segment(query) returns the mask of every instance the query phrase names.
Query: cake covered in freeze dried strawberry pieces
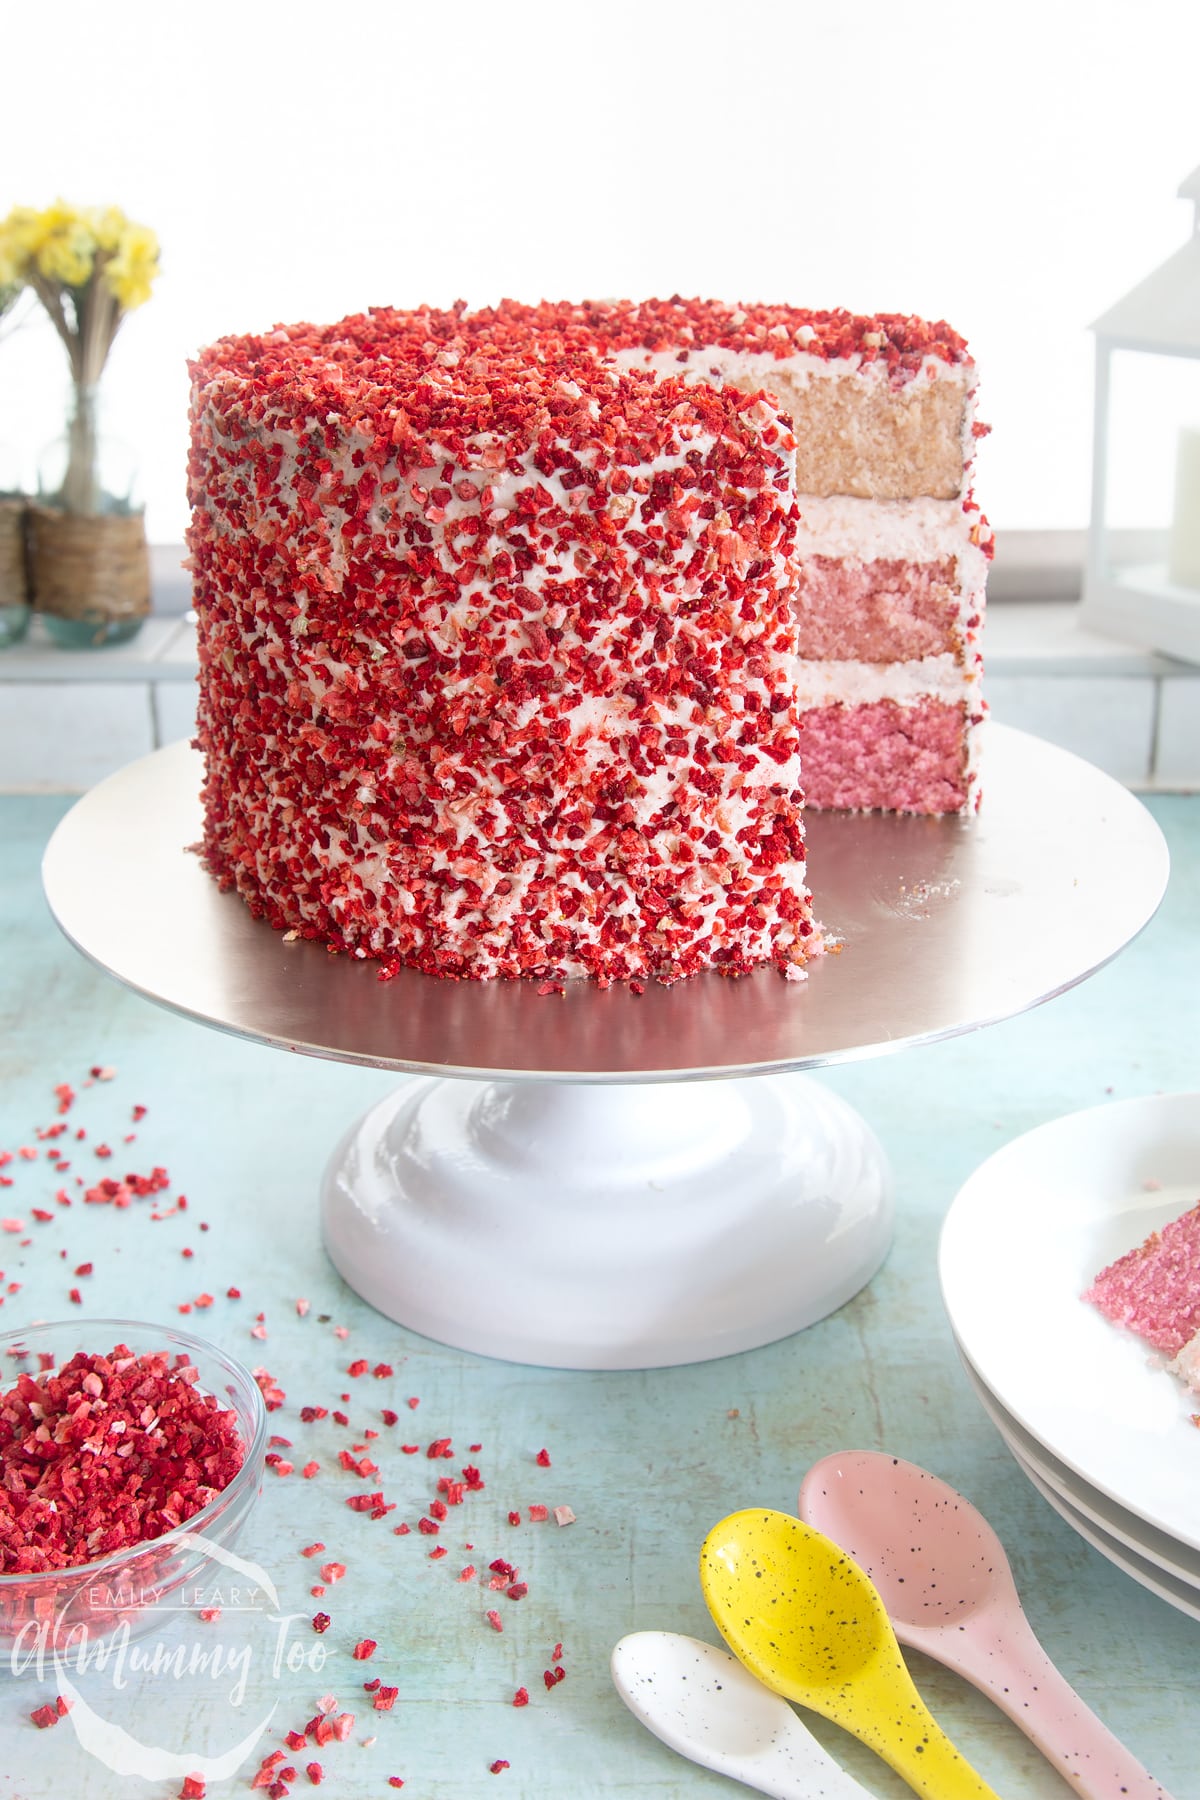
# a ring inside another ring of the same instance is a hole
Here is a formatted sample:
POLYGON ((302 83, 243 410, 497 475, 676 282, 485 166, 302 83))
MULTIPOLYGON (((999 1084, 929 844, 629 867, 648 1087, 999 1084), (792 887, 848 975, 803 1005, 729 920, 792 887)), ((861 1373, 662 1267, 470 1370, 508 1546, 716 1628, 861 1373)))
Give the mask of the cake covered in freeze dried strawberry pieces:
POLYGON ((974 375, 960 338, 916 320, 674 302, 369 313, 328 328, 302 326, 216 343, 193 364, 190 547, 199 620, 206 863, 271 923, 364 955, 444 974, 678 978, 709 966, 734 974, 769 961, 798 974, 814 941, 802 835, 801 751, 810 804, 946 812, 972 806, 986 528, 968 496, 974 375))

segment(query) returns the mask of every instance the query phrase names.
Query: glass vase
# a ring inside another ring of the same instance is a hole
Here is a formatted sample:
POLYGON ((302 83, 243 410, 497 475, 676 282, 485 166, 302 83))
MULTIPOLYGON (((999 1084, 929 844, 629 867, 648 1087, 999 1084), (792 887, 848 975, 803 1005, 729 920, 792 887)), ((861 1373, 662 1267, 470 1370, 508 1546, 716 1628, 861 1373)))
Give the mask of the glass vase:
POLYGON ((52 639, 67 648, 91 648, 126 641, 137 634, 150 610, 149 558, 133 454, 103 429, 100 394, 95 384, 75 384, 71 392, 66 433, 41 457, 38 472, 38 502, 30 508, 30 551, 35 604, 52 639))

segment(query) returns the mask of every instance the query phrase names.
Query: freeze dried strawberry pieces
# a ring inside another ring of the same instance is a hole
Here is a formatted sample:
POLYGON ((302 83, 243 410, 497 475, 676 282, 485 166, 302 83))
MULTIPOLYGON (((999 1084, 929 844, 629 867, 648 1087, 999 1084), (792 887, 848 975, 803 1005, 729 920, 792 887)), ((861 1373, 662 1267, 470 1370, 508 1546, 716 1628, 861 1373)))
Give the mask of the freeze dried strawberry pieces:
POLYGON ((107 1355, 77 1354, 56 1372, 20 1373, 14 1386, 0 1397, 0 1570, 10 1574, 74 1566, 165 1534, 191 1518, 226 1488, 240 1469, 245 1455, 234 1415, 198 1389, 196 1370, 180 1355, 172 1363, 164 1353, 136 1354, 123 1344, 107 1355))

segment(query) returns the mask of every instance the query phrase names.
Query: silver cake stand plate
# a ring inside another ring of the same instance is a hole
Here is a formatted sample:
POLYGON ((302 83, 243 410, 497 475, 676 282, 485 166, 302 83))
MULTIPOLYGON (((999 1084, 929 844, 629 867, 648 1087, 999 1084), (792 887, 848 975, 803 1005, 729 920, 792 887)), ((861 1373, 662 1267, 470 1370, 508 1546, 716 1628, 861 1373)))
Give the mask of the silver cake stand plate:
POLYGON ((1117 954, 1153 916, 1168 881, 1167 846, 1147 810, 1118 783, 1065 751, 994 724, 987 732, 983 810, 972 819, 832 814, 808 816, 810 868, 820 918, 837 949, 794 983, 769 968, 733 981, 709 973, 668 988, 571 984, 543 995, 535 982, 453 982, 408 971, 381 983, 377 965, 277 934, 211 881, 190 849, 200 837, 200 757, 180 743, 131 765, 82 796, 47 847, 42 873, 50 907, 63 932, 92 961, 147 998, 217 1029, 303 1053, 418 1075, 351 1127, 329 1161, 320 1192, 326 1250, 349 1284, 381 1312, 438 1341, 513 1360, 577 1368, 651 1367, 702 1360, 769 1343, 827 1315, 873 1276, 891 1243, 891 1188, 885 1155, 860 1115, 801 1071, 953 1036, 1016 1014, 1073 986, 1117 954))

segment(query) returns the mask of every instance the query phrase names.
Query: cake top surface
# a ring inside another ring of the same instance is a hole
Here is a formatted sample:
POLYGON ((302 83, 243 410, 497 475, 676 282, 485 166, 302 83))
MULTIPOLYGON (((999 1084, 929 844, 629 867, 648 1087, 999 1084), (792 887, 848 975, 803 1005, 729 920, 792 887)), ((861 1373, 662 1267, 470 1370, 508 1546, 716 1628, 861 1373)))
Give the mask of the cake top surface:
POLYGON ((896 313, 860 315, 844 310, 813 310, 778 304, 740 304, 675 296, 667 300, 540 303, 532 306, 508 300, 471 318, 512 328, 555 333, 624 350, 641 348, 651 352, 675 352, 680 360, 705 347, 784 358, 804 353, 826 361, 857 356, 864 362, 882 361, 895 372, 915 373, 929 355, 950 364, 968 361, 967 342, 944 321, 932 322, 896 313))
POLYGON ((882 364, 892 382, 904 383, 932 359, 951 365, 968 362, 966 342, 947 325, 894 314, 856 315, 844 311, 818 312, 783 306, 742 306, 676 297, 667 300, 524 304, 505 299, 497 307, 468 312, 462 302, 450 309, 372 309, 324 327, 300 323, 259 334, 223 338, 201 352, 191 369, 201 385, 225 376, 269 392, 311 402, 356 392, 378 405, 425 382, 443 401, 471 386, 535 388, 540 377, 587 382, 606 355, 639 351, 677 361, 684 375, 693 356, 706 349, 782 359, 800 354, 828 362, 853 358, 854 366, 882 364))
MULTIPOLYGON (((601 468, 679 457, 700 437, 726 440, 731 457, 755 457, 765 433, 768 445, 791 438, 776 402, 744 391, 627 369, 566 345, 550 333, 534 354, 528 331, 464 335, 455 315, 429 311, 418 314, 363 314, 326 328, 300 325, 257 336, 224 339, 203 352, 191 367, 198 390, 214 396, 224 429, 236 440, 262 430, 296 434, 306 455, 320 459, 351 434, 355 468, 379 468, 393 459, 402 471, 427 463, 432 452, 466 466, 501 469, 526 445, 538 470, 573 466, 576 451, 601 468)), ((761 485, 762 471, 745 470, 751 486, 761 485)))

